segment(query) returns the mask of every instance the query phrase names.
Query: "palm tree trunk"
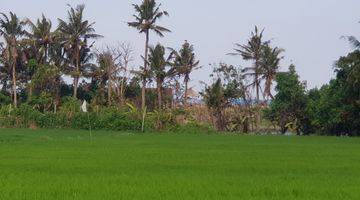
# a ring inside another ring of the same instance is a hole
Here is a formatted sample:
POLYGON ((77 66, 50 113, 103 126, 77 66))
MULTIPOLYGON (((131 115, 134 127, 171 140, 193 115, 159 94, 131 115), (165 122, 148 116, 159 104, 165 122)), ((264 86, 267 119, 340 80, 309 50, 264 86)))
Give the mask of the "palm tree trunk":
POLYGON ((16 80, 17 82, 16 75, 16 62, 13 62, 12 65, 12 75, 13 91, 13 102, 15 109, 17 106, 17 89, 16 80))
POLYGON ((188 80, 186 80, 184 81, 185 85, 184 100, 183 101, 184 107, 187 107, 188 95, 188 80))
POLYGON ((77 76, 75 76, 73 82, 73 98, 77 99, 75 98, 77 98, 78 87, 79 77, 77 76))
MULTIPOLYGON (((256 95, 256 103, 259 107, 260 95, 260 88, 259 77, 258 70, 260 66, 259 65, 259 61, 256 61, 255 65, 256 65, 255 75, 255 79, 256 95)), ((260 108, 256 114, 256 127, 257 129, 260 125, 261 121, 261 113, 260 108)))
POLYGON ((28 101, 30 102, 32 100, 33 92, 33 85, 31 81, 28 85, 29 89, 28 87, 29 90, 28 93, 29 91, 28 96, 28 101))
POLYGON ((125 101, 123 100, 125 100, 124 93, 124 86, 125 82, 124 78, 121 79, 120 88, 119 94, 120 98, 120 105, 123 106, 125 101))
POLYGON ((162 107, 162 85, 161 81, 157 81, 157 86, 158 100, 158 109, 160 110, 162 107))
POLYGON ((76 51, 76 75, 74 77, 74 81, 73 94, 73 98, 77 99, 78 85, 79 79, 79 75, 80 73, 79 74, 80 65, 79 67, 80 63, 79 64, 80 57, 80 53, 78 48, 76 51))
POLYGON ((60 76, 57 76, 55 82, 55 101, 54 105, 55 103, 54 107, 55 105, 55 110, 58 108, 56 107, 60 105, 61 91, 61 85, 60 76))
POLYGON ((256 89, 256 100, 258 105, 260 98, 260 85, 258 79, 258 77, 257 74, 255 80, 256 78, 255 82, 256 81, 255 85, 256 89))
POLYGON ((146 104, 146 78, 145 76, 147 72, 147 68, 148 62, 147 64, 148 58, 148 53, 149 37, 149 30, 147 30, 146 33, 145 49, 144 60, 144 74, 143 74, 144 76, 142 82, 142 110, 145 110, 146 104))
POLYGON ((111 81, 109 78, 108 85, 108 92, 107 90, 108 96, 108 106, 112 105, 111 104, 111 92, 112 88, 111 85, 111 81))

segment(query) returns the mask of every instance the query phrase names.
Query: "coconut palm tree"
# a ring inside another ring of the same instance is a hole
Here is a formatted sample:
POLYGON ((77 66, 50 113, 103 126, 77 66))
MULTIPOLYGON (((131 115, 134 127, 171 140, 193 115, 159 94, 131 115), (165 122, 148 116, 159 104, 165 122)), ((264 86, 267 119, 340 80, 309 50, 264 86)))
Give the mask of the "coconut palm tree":
POLYGON ((0 13, 1 17, 0 18, 0 35, 4 37, 6 45, 2 53, 5 61, 7 65, 11 68, 12 80, 12 91, 13 103, 16 108, 17 106, 17 79, 16 68, 18 61, 21 56, 21 51, 19 50, 21 41, 20 39, 25 33, 24 29, 25 23, 18 18, 16 14, 10 12, 8 17, 5 13, 0 13))
POLYGON ((193 71, 198 69, 200 68, 199 63, 200 61, 196 59, 193 46, 189 44, 186 40, 179 52, 173 51, 174 57, 175 60, 173 64, 178 74, 183 76, 184 78, 185 90, 184 92, 183 103, 185 107, 187 106, 188 96, 188 86, 190 79, 190 75, 193 71))
POLYGON ((49 51, 50 47, 53 43, 55 34, 51 31, 52 25, 51 21, 42 14, 42 18, 37 20, 36 23, 33 22, 29 19, 26 20, 26 24, 30 27, 30 31, 26 31, 27 38, 23 40, 25 44, 24 52, 26 56, 27 62, 31 62, 34 64, 28 65, 28 74, 30 82, 28 85, 29 94, 28 95, 28 100, 31 101, 33 92, 34 82, 32 79, 33 75, 37 72, 36 66, 40 65, 44 66, 49 64, 48 59, 49 51), (36 59, 36 63, 34 62, 36 59))
POLYGON ((165 56, 165 47, 164 47, 160 44, 159 44, 154 48, 150 48, 150 52, 149 59, 150 69, 152 77, 156 80, 158 101, 158 109, 162 109, 162 95, 163 85, 166 78, 175 75, 176 71, 172 68, 166 71, 166 67, 171 65, 170 64, 171 54, 167 59, 165 56))
POLYGON ((252 60, 253 62, 253 67, 247 68, 244 69, 244 73, 245 72, 247 76, 252 76, 253 80, 251 84, 256 90, 256 100, 259 101, 260 99, 260 82, 261 82, 260 78, 263 71, 261 64, 261 62, 262 50, 264 46, 265 45, 269 43, 269 41, 263 41, 263 35, 264 29, 260 31, 257 26, 255 26, 255 30, 251 33, 251 37, 250 38, 245 45, 240 44, 236 43, 236 48, 234 49, 235 53, 231 53, 228 55, 233 55, 237 56, 239 55, 245 60, 252 60))
POLYGON ((45 64, 48 60, 48 51, 50 47, 50 46, 54 41, 54 37, 55 35, 53 31, 52 33, 52 22, 43 15, 41 19, 38 19, 36 23, 33 22, 29 19, 26 20, 27 25, 30 27, 30 32, 26 32, 27 37, 29 38, 28 41, 34 48, 37 52, 36 58, 37 58, 38 63, 43 64, 45 64))
POLYGON ((101 51, 97 53, 96 57, 97 57, 98 66, 92 74, 93 78, 98 79, 103 90, 104 89, 107 82, 107 102, 109 106, 112 104, 112 93, 114 85, 120 70, 120 65, 119 61, 121 56, 122 56, 121 52, 116 51, 116 49, 112 49, 109 47, 105 48, 107 49, 101 51))
POLYGON ((68 17, 67 22, 61 19, 58 19, 59 23, 58 28, 58 36, 61 38, 62 44, 66 52, 72 66, 70 74, 73 78, 73 97, 77 99, 77 91, 80 77, 82 76, 81 61, 81 49, 89 45, 87 43, 88 39, 97 39, 103 36, 95 34, 94 23, 89 22, 88 20, 84 20, 83 12, 84 12, 85 7, 83 4, 76 7, 77 8, 70 7, 70 10, 68 12, 68 17))
POLYGON ((273 96, 271 93, 271 89, 272 83, 275 78, 276 74, 277 74, 280 67, 280 61, 285 57, 280 55, 284 52, 284 49, 279 48, 277 47, 273 48, 268 45, 264 45, 262 55, 261 61, 262 69, 262 75, 261 79, 265 80, 264 95, 264 97, 269 97, 273 100, 273 96))
MULTIPOLYGON (((128 26, 135 28, 141 33, 145 33, 145 46, 144 59, 143 74, 149 74, 146 72, 148 69, 148 60, 149 38, 149 34, 151 30, 161 37, 164 37, 164 32, 171 32, 170 30, 164 27, 157 25, 157 21, 164 16, 168 16, 168 12, 160 10, 161 4, 158 5, 155 0, 143 0, 141 5, 133 4, 136 14, 132 16, 136 17, 134 22, 128 22, 128 26)), ((146 104, 145 94, 146 92, 146 76, 142 76, 142 108, 144 111, 146 104)))

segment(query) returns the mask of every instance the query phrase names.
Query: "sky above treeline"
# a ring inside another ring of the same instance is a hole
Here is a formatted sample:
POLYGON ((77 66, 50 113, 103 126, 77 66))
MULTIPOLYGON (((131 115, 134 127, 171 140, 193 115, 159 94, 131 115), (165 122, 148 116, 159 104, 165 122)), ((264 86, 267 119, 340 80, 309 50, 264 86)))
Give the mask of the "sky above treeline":
MULTIPOLYGON (((201 89, 199 81, 209 82, 212 69, 209 64, 222 62, 249 67, 252 63, 245 62, 239 57, 233 57, 226 54, 232 52, 235 43, 244 44, 249 37, 255 25, 265 29, 264 35, 266 39, 271 39, 273 44, 285 49, 285 59, 281 64, 282 70, 286 70, 290 63, 295 64, 302 80, 306 80, 309 88, 316 87, 328 82, 333 76, 333 70, 334 62, 341 56, 345 55, 352 50, 350 46, 341 36, 348 35, 354 35, 360 39, 360 0, 236 0, 224 0, 220 1, 210 0, 161 0, 162 8, 170 13, 170 17, 161 19, 158 23, 172 30, 165 38, 160 38, 154 34, 151 35, 151 44, 154 45, 160 42, 166 47, 180 48, 182 43, 187 40, 194 45, 198 59, 201 61, 202 68, 193 74, 191 86, 201 89)), ((14 12, 21 18, 29 18, 33 21, 43 14, 53 21, 53 25, 57 26, 57 18, 66 18, 67 3, 73 6, 84 3, 86 7, 85 14, 86 18, 95 22, 96 31, 105 37, 95 43, 97 47, 101 48, 107 45, 113 45, 119 42, 130 42, 135 50, 133 67, 136 67, 141 64, 140 54, 143 54, 144 42, 144 36, 139 34, 136 30, 128 27, 126 22, 133 20, 134 11, 131 4, 140 2, 140 0, 129 1, 123 0, 36 0, 32 1, 16 0, 1 0, 0 12, 14 12)))

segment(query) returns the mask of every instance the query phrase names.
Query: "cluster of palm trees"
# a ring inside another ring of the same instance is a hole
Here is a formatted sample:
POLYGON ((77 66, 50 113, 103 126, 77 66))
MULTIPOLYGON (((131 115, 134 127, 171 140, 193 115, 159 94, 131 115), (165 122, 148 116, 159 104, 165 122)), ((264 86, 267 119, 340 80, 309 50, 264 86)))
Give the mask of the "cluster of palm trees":
POLYGON ((271 41, 263 39, 264 29, 260 30, 256 25, 254 30, 251 34, 250 38, 246 44, 236 44, 236 48, 234 49, 234 53, 230 53, 230 55, 241 56, 244 60, 249 61, 253 61, 253 66, 249 67, 243 69, 244 75, 253 79, 249 85, 255 88, 256 98, 257 102, 261 101, 260 100, 260 91, 263 95, 263 98, 266 99, 270 98, 273 99, 273 96, 271 92, 273 82, 277 73, 278 73, 280 66, 280 61, 284 58, 281 54, 285 51, 281 48, 277 47, 271 47, 271 41), (264 80, 265 81, 263 89, 261 84, 264 80))
POLYGON ((89 69, 92 56, 91 50, 92 44, 89 44, 88 40, 100 38, 101 36, 95 33, 93 26, 95 24, 83 19, 84 5, 80 5, 75 8, 70 7, 67 20, 59 19, 59 25, 53 32, 51 21, 44 16, 35 22, 28 19, 24 20, 20 20, 18 16, 12 12, 8 15, 1 13, 0 26, 0 34, 5 40, 5 44, 2 45, 1 58, 2 68, 1 66, 2 84, 3 90, 6 90, 8 79, 5 78, 11 73, 12 83, 12 100, 15 107, 19 104, 17 95, 20 84, 25 84, 28 89, 30 100, 34 87, 44 84, 51 86, 48 91, 58 91, 58 87, 60 83, 62 75, 67 75, 73 78, 73 96, 76 97, 80 78, 84 76, 89 69))
POLYGON ((145 109, 146 103, 145 94, 146 92, 147 78, 152 77, 155 79, 157 85, 158 101, 158 108, 162 108, 162 89, 165 78, 171 78, 175 76, 184 76, 184 82, 185 86, 183 100, 184 107, 186 106, 188 97, 188 84, 190 80, 190 73, 197 69, 199 64, 195 57, 193 46, 186 41, 179 52, 171 48, 167 48, 171 51, 169 57, 165 58, 165 53, 166 49, 160 44, 156 45, 156 47, 149 47, 150 30, 151 31, 164 38, 164 33, 171 32, 170 30, 157 24, 158 20, 165 16, 169 16, 169 12, 161 10, 161 4, 157 4, 155 0, 143 0, 141 5, 133 4, 136 14, 134 15, 135 21, 133 22, 128 22, 128 25, 137 29, 141 33, 145 34, 145 50, 143 59, 144 61, 144 65, 141 72, 142 82, 142 109, 145 109), (170 66, 170 69, 165 69, 170 66), (150 63, 150 69, 148 66, 150 63), (149 54, 149 49, 150 51, 150 57, 149 54))
MULTIPOLYGON (((124 104, 126 85, 130 80, 140 80, 142 85, 141 94, 142 109, 146 108, 146 88, 152 79, 157 83, 158 107, 162 109, 163 89, 166 81, 173 81, 177 82, 179 78, 184 77, 185 89, 183 97, 183 101, 186 106, 188 86, 191 72, 198 68, 199 62, 195 57, 193 46, 186 41, 179 51, 165 47, 159 44, 154 47, 150 46, 150 33, 153 32, 162 37, 171 30, 158 25, 158 20, 169 14, 165 11, 161 11, 161 5, 154 0, 142 0, 140 5, 133 4, 135 11, 135 22, 127 22, 128 26, 136 28, 140 33, 145 35, 144 64, 138 71, 129 69, 130 64, 133 60, 133 51, 130 44, 126 43, 111 47, 109 46, 101 50, 95 49, 94 44, 96 40, 103 37, 94 30, 94 23, 84 19, 84 5, 79 5, 75 7, 69 7, 66 19, 58 19, 58 26, 54 28, 51 21, 43 15, 35 22, 28 19, 22 20, 15 14, 11 12, 9 14, 1 13, 0 20, 0 34, 4 39, 4 43, 0 43, 0 81, 1 93, 11 95, 11 100, 14 106, 18 106, 19 94, 26 90, 26 99, 31 101, 32 97, 46 93, 53 97, 55 107, 60 103, 62 86, 65 84, 64 77, 72 78, 72 96, 77 99, 79 95, 78 89, 84 79, 91 80, 91 87, 97 88, 96 93, 107 94, 107 104, 111 105, 114 101, 124 104)), ((95 94, 92 100, 97 101, 97 97, 101 99, 103 95, 95 94)))

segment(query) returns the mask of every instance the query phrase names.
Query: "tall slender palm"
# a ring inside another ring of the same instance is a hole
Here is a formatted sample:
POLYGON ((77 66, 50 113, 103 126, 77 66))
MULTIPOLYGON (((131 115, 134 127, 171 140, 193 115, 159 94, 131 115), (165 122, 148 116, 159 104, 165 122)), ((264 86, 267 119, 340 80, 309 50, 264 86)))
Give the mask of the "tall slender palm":
POLYGON ((102 88, 100 89, 104 89, 107 82, 107 102, 109 106, 112 104, 112 96, 113 86, 118 73, 120 68, 119 69, 118 59, 122 56, 118 54, 114 54, 114 50, 113 52, 109 47, 107 49, 100 52, 96 54, 97 58, 98 66, 94 71, 92 76, 96 79, 98 79, 102 88))
MULTIPOLYGON (((50 45, 54 42, 54 34, 51 29, 52 29, 52 22, 43 15, 42 14, 42 18, 37 20, 36 23, 33 22, 29 19, 26 20, 27 25, 30 27, 30 31, 26 31, 27 38, 24 40, 27 45, 27 59, 36 59, 37 63, 41 65, 48 64, 48 57, 50 45)), ((32 78, 32 77, 36 72, 35 68, 29 70, 30 83, 28 85, 28 90, 29 94, 28 99, 30 102, 32 98, 34 84, 32 78)))
POLYGON ((264 96, 273 99, 273 95, 271 93, 271 89, 272 83, 275 78, 276 74, 277 74, 280 67, 280 62, 284 57, 280 55, 284 52, 284 49, 279 48, 277 47, 273 48, 269 45, 265 45, 263 49, 262 56, 261 64, 263 70, 261 79, 265 80, 264 96))
MULTIPOLYGON (((164 37, 164 32, 171 32, 170 30, 164 27, 157 25, 157 21, 164 16, 168 16, 168 12, 160 10, 161 3, 158 5, 155 0, 143 0, 141 5, 133 4, 136 14, 134 16, 136 21, 132 22, 128 22, 128 26, 135 28, 141 33, 144 33, 146 38, 145 41, 144 63, 143 70, 143 74, 147 74, 148 66, 148 59, 149 39, 149 35, 150 31, 154 31, 154 32, 161 37, 164 37)), ((146 76, 142 76, 142 108, 144 111, 146 104, 145 94, 146 92, 146 76)))
POLYGON ((68 12, 68 18, 67 22, 61 19, 58 19, 59 23, 58 28, 59 37, 61 38, 63 46, 66 51, 70 61, 72 65, 72 69, 70 70, 70 74, 73 78, 73 97, 77 99, 77 92, 79 80, 82 74, 81 67, 81 51, 82 47, 87 46, 88 39, 96 39, 102 37, 101 35, 95 34, 95 30, 93 27, 94 23, 89 22, 88 20, 84 20, 83 14, 85 7, 83 4, 76 7, 77 8, 70 7, 70 10, 68 12))
POLYGON ((16 67, 18 63, 18 60, 20 57, 21 52, 19 50, 20 42, 19 40, 25 33, 24 29, 25 23, 18 18, 16 14, 10 12, 8 17, 5 13, 0 13, 1 16, 0 21, 0 34, 4 37, 6 45, 3 52, 4 59, 7 65, 11 68, 12 78, 12 91, 13 103, 16 108, 17 106, 17 80, 16 67))
POLYGON ((175 58, 174 65, 178 74, 183 76, 184 78, 185 90, 184 92, 183 103, 185 107, 187 106, 188 96, 188 86, 190 79, 190 74, 195 70, 199 69, 199 60, 196 60, 196 57, 195 57, 193 45, 189 45, 191 44, 187 42, 189 41, 185 41, 185 42, 182 46, 182 47, 178 53, 174 51, 173 54, 175 54, 175 58))
POLYGON ((263 35, 264 29, 260 31, 259 30, 257 26, 255 26, 255 30, 251 33, 251 37, 250 38, 245 45, 240 44, 236 44, 237 49, 236 47, 234 50, 236 52, 229 54, 232 55, 240 55, 245 60, 250 60, 254 61, 253 65, 254 66, 249 68, 245 68, 246 75, 251 76, 253 77, 253 81, 251 85, 256 89, 256 100, 259 101, 260 99, 260 77, 263 72, 263 70, 261 66, 261 59, 263 46, 270 42, 268 41, 263 42, 263 35))
POLYGON ((162 95, 163 85, 166 78, 172 76, 176 73, 174 69, 174 68, 167 70, 166 71, 166 67, 170 65, 169 60, 171 59, 170 55, 167 59, 165 56, 165 47, 164 47, 160 44, 159 44, 154 48, 150 48, 149 62, 150 66, 150 70, 152 75, 156 81, 157 88, 158 102, 158 108, 161 109, 162 107, 162 95))
POLYGON ((54 31, 54 39, 48 50, 48 56, 49 62, 57 68, 59 72, 56 77, 53 81, 55 86, 54 91, 56 98, 56 105, 59 105, 61 100, 61 84, 63 80, 61 75, 66 73, 67 67, 70 63, 70 60, 65 56, 66 52, 62 46, 62 42, 60 37, 58 31, 54 31))
POLYGON ((36 23, 33 22, 29 19, 26 20, 26 22, 30 28, 30 32, 26 32, 27 35, 29 39, 29 44, 30 42, 37 52, 36 58, 37 58, 38 63, 43 64, 45 64, 48 60, 48 51, 50 47, 50 46, 54 41, 54 34, 51 29, 52 29, 52 25, 51 20, 47 19, 43 14, 40 20, 39 18, 36 23))

